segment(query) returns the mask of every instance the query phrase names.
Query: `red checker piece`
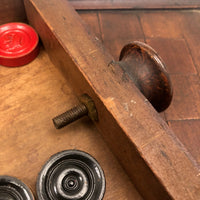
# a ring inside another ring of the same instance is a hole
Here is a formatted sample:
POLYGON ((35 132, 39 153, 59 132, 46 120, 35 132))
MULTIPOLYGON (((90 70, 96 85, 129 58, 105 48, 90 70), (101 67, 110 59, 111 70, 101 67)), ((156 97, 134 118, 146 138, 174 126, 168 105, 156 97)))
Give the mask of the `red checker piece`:
POLYGON ((34 29, 30 26, 26 24, 22 23, 9 23, 0 26, 0 65, 11 67, 15 67, 20 66, 27 64, 36 58, 39 52, 39 39, 38 35, 34 29))

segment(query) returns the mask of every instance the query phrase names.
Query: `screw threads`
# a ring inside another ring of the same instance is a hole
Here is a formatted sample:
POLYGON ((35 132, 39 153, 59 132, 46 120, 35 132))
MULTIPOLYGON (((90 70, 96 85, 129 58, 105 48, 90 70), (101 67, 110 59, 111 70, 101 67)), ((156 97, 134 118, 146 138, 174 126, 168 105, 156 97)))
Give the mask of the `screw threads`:
POLYGON ((58 116, 54 118, 53 117, 53 122, 56 128, 59 129, 75 121, 88 114, 88 110, 86 106, 83 104, 79 104, 79 105, 58 116))

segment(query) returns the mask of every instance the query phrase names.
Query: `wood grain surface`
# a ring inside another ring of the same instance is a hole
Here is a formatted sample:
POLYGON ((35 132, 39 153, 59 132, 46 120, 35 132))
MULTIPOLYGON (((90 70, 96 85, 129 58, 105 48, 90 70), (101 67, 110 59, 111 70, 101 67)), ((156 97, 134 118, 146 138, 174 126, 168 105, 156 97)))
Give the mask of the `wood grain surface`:
POLYGON ((26 22, 26 16, 24 8, 23 0, 1 0, 0 3, 0 25, 4 23, 15 22, 19 21, 22 22, 26 22))
POLYGON ((35 195, 35 187, 37 176, 42 167, 50 156, 60 151, 70 149, 78 149, 88 152, 98 160, 105 173, 106 179, 106 193, 104 199, 118 199, 122 200, 127 199, 139 200, 142 199, 128 177, 106 145, 98 131, 88 118, 78 121, 59 131, 55 129, 51 119, 58 114, 69 108, 77 103, 77 99, 72 90, 63 77, 50 61, 46 52, 42 48, 39 56, 31 63, 25 66, 17 68, 11 68, 0 66, 0 74, 1 78, 0 83, 1 88, 0 103, 0 117, 1 115, 0 131, 1 135, 0 140, 0 173, 17 177, 30 186, 35 195))
POLYGON ((177 9, 184 8, 199 8, 200 6, 200 2, 197 0, 163 0, 165 1, 157 0, 69 0, 72 5, 77 9, 81 10, 88 9, 136 9, 164 9, 179 8, 177 9))
POLYGON ((62 71, 68 81, 72 83, 75 90, 78 94, 85 92, 89 94, 95 101, 99 115, 99 123, 95 124, 101 129, 101 134, 118 159, 121 163, 132 180, 145 198, 150 199, 199 199, 199 191, 200 181, 197 175, 199 174, 198 169, 191 160, 190 156, 179 141, 164 122, 141 95, 132 83, 128 82, 124 83, 118 75, 109 69, 107 65, 112 59, 100 44, 95 45, 96 42, 87 33, 80 19, 66 1, 62 1, 58 2, 53 0, 47 4, 43 1, 36 0, 32 1, 27 0, 25 5, 30 23, 37 29, 52 60, 62 71), (54 9, 60 11, 56 15, 52 15, 54 9), (175 188, 174 183, 177 183, 175 188))

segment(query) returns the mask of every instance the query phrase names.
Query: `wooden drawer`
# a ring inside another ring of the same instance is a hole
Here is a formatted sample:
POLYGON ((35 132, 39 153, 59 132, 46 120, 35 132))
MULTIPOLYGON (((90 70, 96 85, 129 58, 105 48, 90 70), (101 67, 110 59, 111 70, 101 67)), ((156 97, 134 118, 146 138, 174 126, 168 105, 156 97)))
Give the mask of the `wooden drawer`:
MULTIPOLYGON (((67 149, 79 149, 88 152, 98 160, 105 172, 107 185, 104 199, 198 199, 200 191, 199 169, 187 149, 182 144, 160 116, 144 98, 134 85, 122 83, 118 76, 113 75, 107 65, 113 59, 101 44, 83 25, 81 19, 65 0, 59 2, 52 0, 47 2, 39 0, 25 0, 26 14, 30 23, 38 32, 44 45, 38 57, 31 63, 26 66, 18 68, 11 68, 1 67, 2 102, 1 107, 1 116, 2 122, 0 126, 1 134, 1 152, 0 156, 1 168, 1 174, 15 175, 31 186, 34 193, 36 178, 42 166, 49 157, 59 151, 67 149), (55 116, 78 103, 77 96, 83 93, 87 93, 94 99, 99 115, 99 122, 93 124, 89 119, 85 118, 70 125, 61 130, 55 130, 51 119, 55 116), (129 110, 124 107, 124 103, 128 104, 129 110), (135 104, 129 103, 134 99, 135 104)), ((27 21, 22 2, 18 1, 12 12, 8 7, 13 7, 13 1, 3 1, 3 11, 1 23, 12 21, 27 21)), ((104 43, 109 49, 111 43, 105 38, 104 43)), ((149 39, 150 43, 154 41, 149 39)))

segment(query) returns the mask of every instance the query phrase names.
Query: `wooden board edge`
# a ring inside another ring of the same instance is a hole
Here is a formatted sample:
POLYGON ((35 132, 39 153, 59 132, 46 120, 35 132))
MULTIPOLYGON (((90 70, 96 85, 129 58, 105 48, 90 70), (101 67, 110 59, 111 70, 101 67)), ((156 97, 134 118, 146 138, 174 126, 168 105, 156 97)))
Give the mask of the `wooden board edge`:
POLYGON ((155 2, 155 3, 151 1, 106 1, 108 0, 100 1, 83 1, 79 0, 75 1, 71 0, 72 1, 69 1, 73 7, 77 10, 105 10, 124 9, 136 9, 134 10, 143 9, 147 10, 158 9, 196 9, 200 8, 200 3, 196 1, 181 1, 177 2, 171 1, 163 1, 155 2))

